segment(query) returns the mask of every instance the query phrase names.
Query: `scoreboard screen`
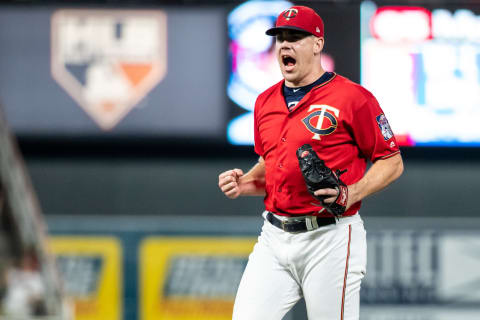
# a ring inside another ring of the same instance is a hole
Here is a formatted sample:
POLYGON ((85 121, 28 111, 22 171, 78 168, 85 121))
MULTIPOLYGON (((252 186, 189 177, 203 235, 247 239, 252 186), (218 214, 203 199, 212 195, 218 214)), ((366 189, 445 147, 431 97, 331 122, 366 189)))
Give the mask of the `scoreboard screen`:
POLYGON ((375 95, 388 118, 399 143, 404 146, 434 146, 438 147, 451 146, 480 146, 480 126, 476 123, 480 117, 480 14, 479 8, 416 6, 382 6, 369 1, 362 3, 360 10, 361 16, 361 83, 375 95))

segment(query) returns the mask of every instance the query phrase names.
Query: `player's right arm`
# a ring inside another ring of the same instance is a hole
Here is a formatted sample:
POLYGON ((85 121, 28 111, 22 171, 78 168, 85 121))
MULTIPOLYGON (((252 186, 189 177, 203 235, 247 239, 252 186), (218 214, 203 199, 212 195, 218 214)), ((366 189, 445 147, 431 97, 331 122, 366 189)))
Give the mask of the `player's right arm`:
POLYGON ((240 196, 265 196, 265 164, 264 160, 261 156, 258 161, 245 175, 241 169, 234 169, 223 172, 219 176, 219 187, 224 194, 230 199, 234 199, 240 196))

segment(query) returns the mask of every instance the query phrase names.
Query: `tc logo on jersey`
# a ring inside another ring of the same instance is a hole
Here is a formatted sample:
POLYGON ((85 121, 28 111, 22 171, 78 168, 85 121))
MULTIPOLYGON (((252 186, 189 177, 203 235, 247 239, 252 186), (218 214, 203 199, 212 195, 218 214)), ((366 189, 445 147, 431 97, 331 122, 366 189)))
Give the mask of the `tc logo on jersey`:
POLYGON ((302 120, 307 129, 313 133, 314 133, 312 139, 317 140, 321 140, 321 135, 328 135, 334 132, 338 126, 338 122, 339 110, 333 107, 326 105, 311 105, 308 110, 308 112, 315 110, 302 120))
POLYGON ((52 76, 67 93, 73 98, 102 129, 107 130, 111 129, 162 80, 166 73, 167 59, 166 15, 162 11, 120 10, 72 10, 58 10, 52 15, 51 32, 51 68, 52 76))
POLYGON ((394 135, 386 118, 384 114, 382 114, 378 116, 377 115, 376 120, 378 125, 380 129, 385 141, 388 140, 394 136, 392 135, 394 135))

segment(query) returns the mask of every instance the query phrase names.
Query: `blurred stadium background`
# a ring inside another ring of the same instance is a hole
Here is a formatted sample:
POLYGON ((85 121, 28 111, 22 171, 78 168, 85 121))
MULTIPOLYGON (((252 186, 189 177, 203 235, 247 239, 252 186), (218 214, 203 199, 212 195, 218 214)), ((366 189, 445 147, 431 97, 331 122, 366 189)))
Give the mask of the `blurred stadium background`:
MULTIPOLYGON (((271 52, 272 40, 263 34, 281 10, 293 4, 306 4, 317 9, 327 24, 324 66, 364 85, 377 96, 402 146, 406 169, 404 175, 386 191, 366 200, 361 211, 368 231, 368 272, 362 287, 361 320, 480 320, 480 220, 476 201, 480 187, 480 2, 473 0, 364 1, 352 0, 299 1, 227 1, 201 0, 19 1, 0 2, 0 319, 70 319, 87 320, 230 319, 235 290, 261 226, 262 199, 250 198, 227 200, 217 188, 218 173, 234 167, 248 169, 257 159, 252 147, 251 113, 255 96, 280 78, 271 52)), ((307 319, 302 301, 284 319, 288 320, 307 319)))

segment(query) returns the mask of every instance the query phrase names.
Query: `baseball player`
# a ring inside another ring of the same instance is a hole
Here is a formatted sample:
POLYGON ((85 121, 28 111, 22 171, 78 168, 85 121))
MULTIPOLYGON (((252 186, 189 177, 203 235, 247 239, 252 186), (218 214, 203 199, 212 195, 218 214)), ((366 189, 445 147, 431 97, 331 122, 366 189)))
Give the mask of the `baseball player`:
POLYGON ((275 52, 284 79, 259 95, 255 104, 254 119, 255 152, 260 156, 258 162, 245 175, 241 169, 228 170, 219 175, 219 188, 230 199, 251 194, 264 196, 264 225, 249 260, 238 289, 233 312, 233 320, 279 320, 304 296, 308 316, 310 320, 359 319, 360 285, 366 270, 366 233, 359 212, 362 199, 384 188, 399 177, 403 171, 403 162, 394 136, 383 112, 373 95, 361 86, 337 74, 324 71, 319 60, 324 44, 324 26, 321 18, 313 9, 302 6, 294 6, 279 14, 274 27, 266 31, 267 35, 276 37, 275 52), (342 188, 322 188, 309 192, 299 161, 305 157, 307 163, 314 163, 309 158, 314 152, 330 170, 342 170, 331 176, 342 181, 342 188), (341 215, 331 209, 334 203, 340 208, 341 215), (298 149, 307 143, 311 149, 298 149), (373 163, 366 172, 367 160, 373 163))

